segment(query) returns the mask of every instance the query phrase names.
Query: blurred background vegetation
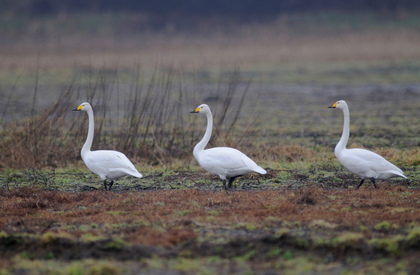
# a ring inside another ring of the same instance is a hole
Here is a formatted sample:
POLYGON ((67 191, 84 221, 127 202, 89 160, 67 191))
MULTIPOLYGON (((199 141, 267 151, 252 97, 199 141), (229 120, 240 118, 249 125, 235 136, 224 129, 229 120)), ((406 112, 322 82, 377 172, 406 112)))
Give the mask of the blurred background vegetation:
POLYGON ((29 0, 13 1, 1 0, 0 5, 3 14, 13 14, 40 15, 81 12, 113 12, 126 11, 143 13, 155 16, 177 16, 182 17, 186 15, 200 17, 219 16, 231 18, 237 18, 244 21, 255 19, 268 19, 276 18, 279 14, 292 12, 335 11, 353 12, 356 11, 368 11, 392 13, 411 10, 419 8, 420 4, 414 0, 359 0, 338 2, 333 0, 316 0, 312 1, 298 0, 261 0, 230 1, 214 0, 210 1, 202 0, 179 0, 170 2, 161 0, 122 0, 118 1, 106 0, 94 0, 90 1, 74 0, 65 0, 61 1, 47 0, 29 0))
POLYGON ((315 159, 319 152, 328 152, 327 161, 333 159, 332 151, 341 131, 342 115, 325 108, 341 98, 347 100, 352 114, 352 143, 385 151, 397 148, 394 159, 408 165, 420 163, 418 151, 412 151, 420 145, 417 113, 420 103, 420 2, 412 0, 334 1, 330 0, 238 1, 67 1, 33 0, 11 1, 0 0, 0 97, 4 108, 0 112, 0 167, 23 168, 65 166, 80 161, 79 150, 86 136, 86 117, 68 111, 84 101, 90 101, 94 107, 97 122, 94 148, 122 150, 132 159, 154 165, 172 163, 178 159, 195 164, 191 155, 193 145, 202 137, 205 123, 201 117, 188 115, 200 103, 208 103, 214 111, 216 126, 211 146, 229 145, 247 149, 246 153, 260 160, 274 163, 315 159))

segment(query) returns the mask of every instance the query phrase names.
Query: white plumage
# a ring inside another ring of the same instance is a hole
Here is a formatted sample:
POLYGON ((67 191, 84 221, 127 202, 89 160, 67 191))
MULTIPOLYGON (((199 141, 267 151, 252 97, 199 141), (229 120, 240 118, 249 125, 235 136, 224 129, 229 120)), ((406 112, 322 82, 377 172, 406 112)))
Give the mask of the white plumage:
POLYGON ((407 178, 404 174, 402 170, 379 155, 368 150, 356 148, 348 149, 346 147, 349 138, 350 130, 350 116, 348 106, 344 100, 339 100, 328 108, 337 108, 342 110, 344 115, 344 122, 342 135, 338 143, 335 148, 335 155, 341 164, 350 171, 363 178, 361 181, 357 188, 358 188, 363 184, 365 179, 370 179, 375 187, 376 189, 375 179, 388 179, 392 177, 398 177, 407 178))
POLYGON ((111 190, 114 180, 129 175, 134 177, 141 178, 142 176, 126 156, 121 152, 110 150, 103 150, 91 151, 91 146, 93 141, 94 131, 94 117, 93 110, 90 104, 85 102, 72 111, 86 111, 88 115, 89 125, 87 139, 81 150, 81 157, 88 168, 94 173, 100 176, 103 181, 106 190, 111 190), (106 179, 110 179, 112 181, 107 185, 106 179))
POLYGON ((267 172, 243 153, 236 149, 227 147, 219 147, 208 149, 204 149, 211 137, 213 125, 213 118, 209 105, 203 104, 190 113, 201 113, 206 115, 207 119, 207 128, 203 139, 194 147, 193 154, 196 159, 202 168, 213 174, 218 175, 222 181, 224 189, 227 189, 226 183, 226 179, 229 179, 228 187, 231 188, 235 178, 249 173, 255 172, 261 174, 266 174, 267 172))

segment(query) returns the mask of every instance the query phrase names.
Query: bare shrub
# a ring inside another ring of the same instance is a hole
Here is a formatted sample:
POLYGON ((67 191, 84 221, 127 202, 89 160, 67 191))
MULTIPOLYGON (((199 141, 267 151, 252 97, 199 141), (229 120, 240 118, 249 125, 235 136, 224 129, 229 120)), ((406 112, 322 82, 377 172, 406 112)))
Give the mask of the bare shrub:
POLYGON ((3 138, 0 142, 0 149, 2 153, 0 157, 0 166, 11 168, 27 168, 54 167, 67 164, 69 159, 74 159, 77 151, 73 147, 73 143, 69 138, 68 133, 71 127, 66 119, 66 110, 70 107, 71 87, 63 92, 56 103, 52 105, 41 114, 23 120, 10 122, 4 126, 3 138))
MULTIPOLYGON (((145 79, 139 67, 131 72, 130 79, 126 81, 127 73, 116 70, 99 70, 85 69, 76 71, 68 86, 53 104, 39 114, 34 110, 39 92, 36 86, 32 99, 32 117, 5 124, 0 141, 0 167, 19 168, 63 167, 80 159, 80 150, 87 136, 87 117, 75 116, 69 111, 80 103, 80 98, 91 103, 95 112, 95 134, 93 149, 109 149, 122 151, 131 159, 155 165, 171 163, 174 159, 183 159, 191 156, 193 145, 201 139, 202 131, 195 131, 197 120, 188 115, 188 111, 195 107, 197 103, 190 100, 201 101, 206 99, 206 94, 197 94, 198 91, 189 91, 183 87, 183 74, 172 69, 156 69, 149 78, 145 79), (127 85, 119 82, 129 83, 127 92, 127 85)), ((236 127, 250 82, 246 84, 244 90, 240 91, 239 84, 243 81, 239 71, 236 70, 226 76, 221 73, 216 94, 218 100, 211 105, 215 107, 215 133, 213 142, 223 135, 230 145, 235 145, 236 127)))

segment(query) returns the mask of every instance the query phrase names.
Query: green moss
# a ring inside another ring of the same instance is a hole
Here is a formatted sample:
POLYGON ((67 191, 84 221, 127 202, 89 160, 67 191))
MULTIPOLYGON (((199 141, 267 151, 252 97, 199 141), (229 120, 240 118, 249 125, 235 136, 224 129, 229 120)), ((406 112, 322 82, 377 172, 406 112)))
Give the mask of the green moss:
POLYGON ((211 216, 207 216, 206 219, 206 221, 211 222, 215 221, 215 217, 211 216))
POLYGON ((200 205, 197 201, 191 200, 190 199, 191 206, 196 207, 200 207, 200 205))
POLYGON ((366 231, 368 230, 368 227, 364 225, 360 225, 359 227, 360 231, 363 231, 361 232, 366 231))
POLYGON ((283 259, 288 260, 293 258, 294 257, 294 253, 290 250, 286 251, 283 253, 283 259))
POLYGON ((221 213, 219 211, 215 210, 211 210, 207 212, 209 215, 214 216, 219 216, 221 213))
POLYGON ((309 246, 309 240, 304 238, 303 238, 298 237, 294 239, 293 242, 297 247, 302 248, 308 248, 309 246))
POLYGON ((46 258, 50 260, 55 258, 54 254, 52 252, 48 252, 48 255, 47 253, 46 258))
POLYGON ((129 243, 121 239, 117 238, 117 239, 112 240, 107 243, 106 247, 109 248, 115 249, 119 250, 125 248, 123 247, 129 246, 129 243))
POLYGON ((19 255, 20 258, 23 259, 29 259, 29 257, 30 257, 28 252, 24 251, 25 252, 21 252, 19 255))
POLYGON ((274 234, 276 238, 280 238, 286 236, 290 231, 290 229, 286 228, 281 228, 277 230, 276 230, 274 234))
POLYGON ((86 272, 84 267, 73 264, 68 266, 62 270, 63 274, 74 275, 82 275, 86 272))
POLYGON ((120 274, 120 272, 116 266, 109 262, 102 262, 101 260, 101 262, 94 264, 96 265, 92 265, 87 269, 87 273, 85 274, 92 275, 115 275, 120 274))
POLYGON ((407 237, 406 238, 407 241, 410 246, 415 246, 419 244, 420 242, 420 226, 415 226, 409 233, 407 237))
POLYGON ((49 268, 47 267, 43 269, 50 269, 51 274, 75 275, 85 275, 83 274, 92 275, 114 275, 122 273, 120 269, 113 263, 109 261, 86 259, 88 260, 76 261, 72 262, 64 267, 57 266, 59 267, 49 268))
POLYGON ((190 273, 191 272, 195 274, 211 274, 211 273, 203 263, 203 262, 204 261, 195 259, 179 258, 181 259, 177 259, 175 264, 174 269, 181 272, 186 272, 190 273))
POLYGON ((245 229, 249 231, 256 230, 257 226, 255 224, 247 223, 246 223, 244 227, 245 227, 245 229))
POLYGON ((237 260, 242 261, 246 261, 250 259, 256 255, 257 253, 257 251, 253 249, 250 249, 248 252, 241 256, 237 257, 234 258, 237 260))
POLYGON ((309 227, 317 229, 316 228, 332 229, 334 229, 339 225, 332 223, 328 222, 324 220, 314 220, 310 222, 309 227))
POLYGON ((126 212, 122 211, 108 211, 105 213, 116 216, 122 215, 126 212))
POLYGON ((333 239, 333 245, 342 249, 344 249, 350 247, 355 247, 361 243, 364 239, 364 235, 361 233, 351 232, 347 232, 340 235, 333 239))
POLYGON ((87 242, 95 242, 107 239, 103 236, 98 236, 91 233, 87 233, 85 234, 84 234, 80 237, 82 241, 87 242))
POLYGON ((376 248, 387 252, 392 256, 398 256, 401 252, 402 247, 401 247, 400 243, 404 240, 404 237, 400 235, 396 235, 391 238, 382 238, 384 239, 375 238, 369 241, 369 244, 376 248))
POLYGON ((183 210, 174 210, 174 213, 181 217, 186 215, 190 213, 192 211, 190 210, 187 209, 183 210))
POLYGON ((78 230, 86 232, 92 230, 90 229, 94 228, 96 227, 89 224, 83 224, 79 226, 78 229, 78 230))
POLYGON ((4 231, 0 231, 0 239, 5 238, 9 237, 8 236, 8 234, 4 231))
POLYGON ((283 252, 284 254, 284 250, 281 248, 275 248, 271 250, 267 253, 267 256, 273 257, 280 256, 283 252))
POLYGON ((135 226, 141 226, 139 227, 148 226, 151 224, 149 222, 142 220, 137 220, 133 222, 134 227, 135 226))
POLYGON ((391 230, 392 226, 392 224, 388 222, 384 221, 386 222, 383 222, 379 223, 374 226, 374 229, 383 231, 387 231, 391 230))
POLYGON ((55 238, 54 234, 53 233, 49 231, 49 232, 44 233, 41 237, 41 241, 44 243, 48 243, 52 242, 55 238))

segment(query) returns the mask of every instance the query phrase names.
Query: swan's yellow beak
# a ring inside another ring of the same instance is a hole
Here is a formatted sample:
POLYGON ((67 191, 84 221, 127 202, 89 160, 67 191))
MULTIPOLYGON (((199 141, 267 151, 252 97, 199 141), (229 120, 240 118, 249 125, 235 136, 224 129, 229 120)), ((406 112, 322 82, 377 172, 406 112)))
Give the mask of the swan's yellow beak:
POLYGON ((199 107, 198 106, 195 110, 190 112, 191 113, 199 113, 199 112, 201 108, 199 107))
POLYGON ((80 105, 76 108, 71 110, 74 111, 78 111, 82 110, 83 106, 84 105, 80 105))
POLYGON ((336 108, 336 107, 338 104, 338 102, 335 102, 334 104, 328 107, 329 108, 336 108))

